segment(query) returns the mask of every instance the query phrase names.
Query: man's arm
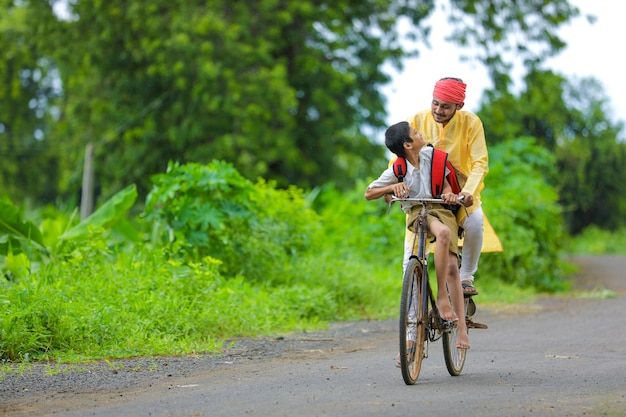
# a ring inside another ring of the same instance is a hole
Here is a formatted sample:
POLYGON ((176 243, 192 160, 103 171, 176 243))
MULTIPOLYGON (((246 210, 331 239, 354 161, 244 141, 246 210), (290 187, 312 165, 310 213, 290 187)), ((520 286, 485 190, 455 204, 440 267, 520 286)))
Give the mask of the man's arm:
POLYGON ((480 192, 480 186, 489 170, 488 163, 488 154, 483 125, 477 115, 470 127, 468 141, 471 170, 463 189, 467 193, 474 195, 480 192))

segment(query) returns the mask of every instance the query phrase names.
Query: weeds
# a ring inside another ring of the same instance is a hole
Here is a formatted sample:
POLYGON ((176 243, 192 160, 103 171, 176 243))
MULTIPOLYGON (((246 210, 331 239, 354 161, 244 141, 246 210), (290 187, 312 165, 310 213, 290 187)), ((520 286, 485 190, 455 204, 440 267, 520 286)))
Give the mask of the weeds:
MULTIPOLYGON (((50 233, 36 234, 36 251, 29 251, 29 236, 37 225, 23 221, 5 200, 3 206, 16 222, 20 233, 15 238, 0 240, 0 352, 3 373, 20 371, 9 364, 47 361, 72 364, 93 360, 158 355, 182 355, 220 351, 230 338, 267 335, 296 330, 318 330, 331 321, 395 318, 401 285, 404 217, 399 209, 388 215, 384 202, 367 202, 362 198, 366 183, 357 184, 351 193, 340 193, 329 186, 308 196, 298 189, 280 190, 262 181, 253 184, 234 174, 233 167, 218 163, 207 166, 171 166, 167 175, 155 178, 157 184, 146 205, 146 212, 134 219, 125 218, 136 193, 131 186, 103 206, 94 218, 75 225, 72 216, 50 211, 40 222, 50 233)), ((481 304, 517 302, 533 298, 535 284, 547 288, 563 287, 558 268, 549 269, 550 258, 556 256, 555 239, 548 240, 549 248, 533 247, 533 235, 515 230, 505 212, 493 216, 492 221, 507 246, 509 241, 520 247, 504 256, 488 253, 480 270, 481 304), (510 274, 527 271, 516 279, 510 274)), ((523 226, 527 229, 538 223, 542 233, 548 233, 546 216, 553 222, 553 195, 545 191, 543 204, 551 208, 546 214, 534 213, 535 220, 523 226)), ((514 199, 516 193, 507 193, 503 198, 514 199)), ((59 372, 52 365, 47 372, 59 372)), ((492 207, 499 207, 495 196, 492 207)))

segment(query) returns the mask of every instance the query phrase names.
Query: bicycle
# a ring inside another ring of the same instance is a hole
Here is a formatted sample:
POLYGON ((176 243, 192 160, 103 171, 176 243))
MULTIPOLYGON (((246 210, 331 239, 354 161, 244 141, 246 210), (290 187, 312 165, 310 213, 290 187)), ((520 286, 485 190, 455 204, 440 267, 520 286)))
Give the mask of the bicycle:
MULTIPOLYGON (((461 374, 466 360, 467 350, 456 347, 457 337, 457 323, 444 320, 440 316, 429 280, 428 264, 429 260, 429 251, 427 215, 431 204, 445 204, 444 200, 431 198, 398 198, 394 196, 389 203, 389 207, 395 202, 413 202, 420 206, 420 211, 414 223, 415 237, 413 245, 413 250, 404 274, 400 307, 399 333, 400 349, 400 366, 404 382, 408 385, 415 384, 419 375, 423 358, 428 358, 428 343, 442 339, 444 358, 447 370, 451 376, 457 376, 461 374)), ((464 315, 468 328, 487 328, 487 326, 479 323, 473 323, 472 318, 476 310, 476 306, 470 294, 464 294, 464 315)))

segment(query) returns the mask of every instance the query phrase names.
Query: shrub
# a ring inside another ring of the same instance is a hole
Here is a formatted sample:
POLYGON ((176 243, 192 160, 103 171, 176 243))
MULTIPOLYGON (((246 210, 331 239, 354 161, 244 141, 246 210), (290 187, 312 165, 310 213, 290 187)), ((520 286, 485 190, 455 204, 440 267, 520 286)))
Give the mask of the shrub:
POLYGON ((226 276, 242 276, 254 282, 277 283, 289 282, 298 273, 294 266, 294 259, 309 248, 311 234, 319 225, 319 219, 315 212, 307 207, 301 190, 294 188, 283 190, 276 189, 274 184, 260 180, 255 184, 242 177, 231 164, 219 161, 214 161, 207 165, 193 163, 184 165, 170 163, 166 173, 153 177, 154 187, 148 196, 144 216, 146 220, 154 223, 158 238, 153 243, 167 246, 177 259, 196 260, 208 255, 223 262, 219 270, 226 276))
POLYGON ((528 137, 496 145, 490 149, 490 171, 486 179, 486 187, 482 194, 484 210, 503 244, 504 253, 482 254, 479 269, 481 276, 498 279, 524 287, 532 287, 544 291, 552 291, 566 288, 566 283, 563 279, 564 264, 562 250, 566 237, 562 215, 562 210, 558 203, 558 195, 554 188, 546 182, 555 168, 555 157, 547 150, 534 144, 534 140, 528 137))

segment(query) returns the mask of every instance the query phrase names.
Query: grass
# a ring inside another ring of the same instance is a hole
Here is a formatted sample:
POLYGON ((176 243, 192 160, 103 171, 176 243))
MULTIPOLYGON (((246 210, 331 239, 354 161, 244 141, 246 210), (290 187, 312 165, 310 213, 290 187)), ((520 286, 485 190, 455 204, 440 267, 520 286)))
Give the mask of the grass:
POLYGON ((93 360, 156 355, 182 355, 219 351, 229 338, 267 335, 298 330, 316 330, 325 328, 330 321, 387 318, 393 314, 388 301, 399 289, 389 270, 378 270, 355 259, 327 259, 327 263, 320 263, 322 257, 301 257, 296 268, 305 276, 316 278, 271 286, 250 282, 242 277, 225 278, 217 271, 216 262, 209 257, 198 263, 183 264, 169 260, 161 251, 138 248, 116 257, 87 244, 28 278, 5 281, 0 296, 0 303, 5 307, 0 323, 0 355, 5 361, 27 363, 33 361, 76 363, 93 360))
POLYGON ((617 298, 618 294, 608 289, 602 288, 594 288, 593 290, 576 292, 575 297, 579 299, 606 299, 617 298))
MULTIPOLYGON (((253 249, 229 265, 228 274, 221 267, 223 262, 210 256, 180 258, 177 251, 195 247, 181 239, 163 247, 146 243, 113 245, 104 233, 91 235, 88 240, 67 243, 63 251, 44 265, 19 270, 25 273, 0 278, 0 355, 3 372, 33 362, 76 364, 97 360, 162 355, 170 356, 217 352, 232 338, 276 335, 294 331, 325 329, 330 322, 360 320, 382 320, 397 317, 402 280, 401 259, 402 244, 396 233, 404 215, 399 211, 391 215, 383 214, 386 207, 358 203, 363 197, 361 192, 347 199, 343 197, 318 216, 310 213, 304 218, 299 204, 292 212, 279 211, 279 221, 264 221, 254 234, 232 234, 223 246, 231 248, 224 254, 237 253, 238 244, 253 249), (311 227, 298 228, 301 223, 311 227)), ((504 275, 509 271, 537 271, 527 266, 534 258, 520 251, 505 269, 491 270, 485 260, 476 281, 480 294, 478 301, 482 307, 531 304, 538 295, 534 288, 521 288, 520 282, 507 282, 489 273, 504 275)), ((613 235, 597 230, 590 230, 569 243, 574 253, 605 251, 626 248, 624 233, 613 235)), ((614 296, 610 291, 598 290, 575 296, 603 298, 614 296)), ((549 277, 549 264, 542 274, 531 274, 535 278, 549 277)), ((287 201, 280 200, 279 207, 289 206, 287 201)), ((568 285, 559 285, 566 292, 568 285)))
POLYGON ((586 229, 580 234, 570 239, 568 247, 568 252, 572 254, 583 255, 626 255, 626 229, 611 231, 603 230, 593 226, 586 229))
MULTIPOLYGON (((271 287, 249 282, 242 277, 225 278, 218 274, 214 260, 208 258, 201 262, 184 265, 169 260, 159 251, 139 249, 114 258, 108 253, 86 244, 61 262, 52 265, 27 279, 5 282, 0 300, 6 308, 2 321, 1 353, 7 364, 40 361, 54 363, 81 363, 95 360, 157 355, 184 355, 196 353, 218 352, 229 338, 263 336, 295 331, 324 329, 330 322, 368 319, 381 320, 396 317, 401 289, 401 265, 335 254, 328 256, 301 257, 297 266, 303 277, 316 277, 271 287)), ((475 281, 480 293, 479 304, 483 307, 531 303, 537 295, 535 291, 488 277, 484 279, 479 278, 475 281)), ((610 296, 606 291, 586 296, 610 296)))

